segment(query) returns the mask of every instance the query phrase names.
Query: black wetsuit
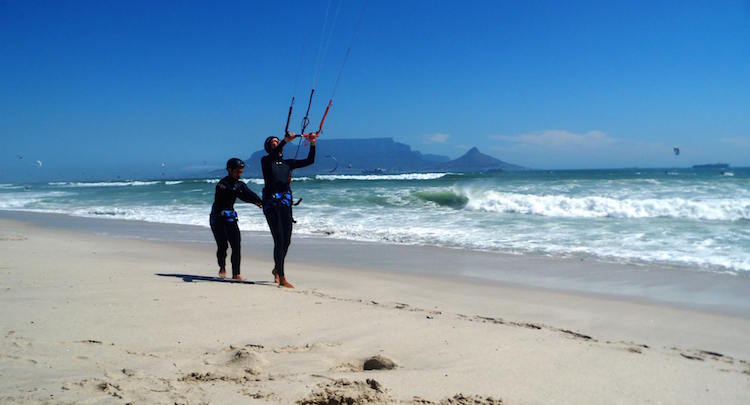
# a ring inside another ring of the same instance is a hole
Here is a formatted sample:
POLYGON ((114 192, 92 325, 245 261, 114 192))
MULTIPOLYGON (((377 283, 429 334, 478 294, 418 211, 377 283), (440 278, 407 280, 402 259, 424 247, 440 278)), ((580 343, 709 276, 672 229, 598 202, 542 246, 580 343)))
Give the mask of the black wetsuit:
POLYGON ((234 210, 234 204, 237 198, 249 203, 257 204, 261 202, 260 197, 246 186, 244 182, 226 176, 219 181, 216 187, 215 197, 210 216, 210 226, 217 244, 217 260, 220 268, 225 268, 228 245, 231 245, 232 251, 231 260, 233 277, 240 274, 240 245, 241 239, 237 216, 234 210))
POLYGON ((263 201, 263 208, 274 242, 274 269, 280 277, 284 277, 284 260, 291 241, 292 229, 292 193, 290 185, 292 170, 313 164, 315 157, 315 145, 311 145, 307 158, 303 160, 291 159, 284 159, 279 154, 286 142, 282 140, 274 151, 261 158, 261 165, 264 178, 263 201))

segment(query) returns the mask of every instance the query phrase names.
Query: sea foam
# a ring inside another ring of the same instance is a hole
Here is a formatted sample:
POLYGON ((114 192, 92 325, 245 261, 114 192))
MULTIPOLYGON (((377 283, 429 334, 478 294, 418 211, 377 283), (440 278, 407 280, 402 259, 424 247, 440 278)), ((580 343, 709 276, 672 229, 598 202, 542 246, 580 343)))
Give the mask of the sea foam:
POLYGON ((141 181, 134 180, 130 181, 123 181, 101 182, 53 182, 47 183, 51 186, 60 187, 82 188, 87 187, 117 187, 140 186, 146 186, 158 184, 160 183, 157 181, 141 181))
POLYGON ((588 196, 574 197, 563 195, 534 195, 490 190, 486 191, 466 190, 461 193, 468 197, 467 209, 504 213, 512 213, 553 217, 582 218, 612 217, 619 218, 651 218, 662 217, 707 220, 733 221, 750 219, 750 199, 707 198, 694 200, 679 198, 616 199, 604 196, 588 196))
POLYGON ((366 181, 401 180, 432 180, 442 178, 450 173, 408 173, 406 174, 396 174, 392 175, 384 174, 362 175, 316 175, 315 178, 319 180, 355 180, 366 181))

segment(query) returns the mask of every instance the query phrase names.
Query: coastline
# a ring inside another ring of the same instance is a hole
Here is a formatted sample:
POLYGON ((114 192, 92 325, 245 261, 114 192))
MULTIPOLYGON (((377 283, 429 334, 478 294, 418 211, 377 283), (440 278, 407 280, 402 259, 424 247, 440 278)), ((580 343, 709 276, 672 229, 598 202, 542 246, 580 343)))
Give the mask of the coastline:
MULTIPOLYGON (((750 319, 750 274, 731 274, 684 267, 617 263, 600 260, 596 258, 563 258, 544 255, 520 254, 480 251, 457 248, 346 240, 310 235, 295 234, 287 259, 289 264, 365 271, 400 275, 409 274, 477 284, 548 290, 554 292, 671 306, 750 319)), ((31 223, 40 227, 140 240, 194 244, 213 249, 215 243, 208 227, 106 218, 81 217, 62 214, 0 210, 0 220, 12 220, 31 223)), ((242 231, 242 246, 243 258, 272 261, 272 241, 269 232, 242 231)), ((256 270, 243 266, 245 273, 256 270)))
MULTIPOLYGON (((358 243, 317 238, 296 238, 290 251, 289 276, 298 288, 289 292, 270 285, 270 236, 243 234, 243 275, 259 284, 245 285, 194 281, 156 274, 214 275, 214 246, 196 237, 188 241, 167 241, 122 233, 129 227, 147 226, 166 235, 194 235, 197 230, 179 226, 99 223, 94 220, 44 216, 42 222, 12 219, 0 214, 0 263, 4 312, 0 396, 1 402, 100 403, 174 403, 227 402, 295 403, 332 389, 393 403, 436 402, 463 393, 493 404, 487 397, 500 398, 506 403, 746 403, 750 398, 750 320, 724 308, 684 305, 632 296, 571 291, 534 285, 553 271, 560 278, 610 278, 615 286, 626 269, 613 270, 609 264, 493 254, 484 259, 529 278, 487 281, 455 268, 475 264, 476 255, 450 249, 358 243), (392 358, 400 366, 394 370, 363 371, 360 361, 377 353, 392 358), (420 270, 398 271, 398 263, 420 263, 420 270), (367 378, 378 380, 381 391, 366 387, 367 378), (361 381, 365 385, 343 384, 340 380, 361 381)), ((735 276, 717 275, 733 281, 738 292, 743 288, 735 276)))

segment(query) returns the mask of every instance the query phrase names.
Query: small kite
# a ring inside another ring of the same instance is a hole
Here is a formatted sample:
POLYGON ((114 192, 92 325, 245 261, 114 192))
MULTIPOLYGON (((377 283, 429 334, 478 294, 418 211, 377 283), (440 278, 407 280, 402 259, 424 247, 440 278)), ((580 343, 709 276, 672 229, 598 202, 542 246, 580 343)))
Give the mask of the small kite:
POLYGON ((336 158, 332 155, 326 155, 327 158, 331 158, 334 162, 334 166, 333 169, 330 170, 329 173, 332 173, 336 171, 338 166, 338 162, 336 158))

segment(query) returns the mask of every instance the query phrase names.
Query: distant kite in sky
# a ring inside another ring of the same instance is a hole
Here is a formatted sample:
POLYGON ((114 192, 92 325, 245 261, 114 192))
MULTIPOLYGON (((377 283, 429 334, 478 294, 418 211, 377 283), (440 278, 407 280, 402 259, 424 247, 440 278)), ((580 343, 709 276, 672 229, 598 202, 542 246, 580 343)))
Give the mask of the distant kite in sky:
POLYGON ((680 155, 680 151, 679 147, 674 147, 673 150, 675 156, 679 156, 680 155))
POLYGON ((329 158, 333 159, 334 163, 334 167, 328 172, 332 173, 335 172, 338 166, 338 162, 336 158, 332 155, 326 155, 327 158, 329 158))
POLYGON ((42 167, 42 163, 43 164, 41 160, 37 160, 36 163, 38 166, 38 167, 42 167))

